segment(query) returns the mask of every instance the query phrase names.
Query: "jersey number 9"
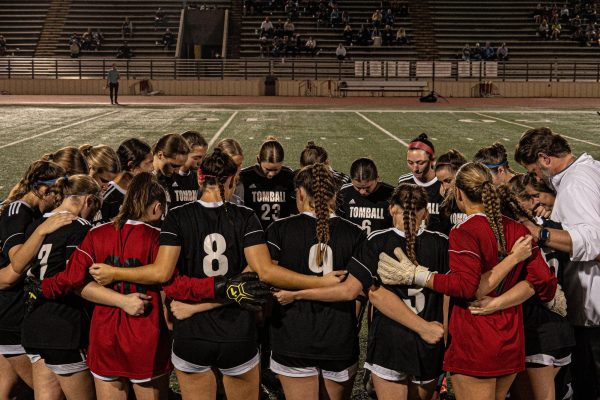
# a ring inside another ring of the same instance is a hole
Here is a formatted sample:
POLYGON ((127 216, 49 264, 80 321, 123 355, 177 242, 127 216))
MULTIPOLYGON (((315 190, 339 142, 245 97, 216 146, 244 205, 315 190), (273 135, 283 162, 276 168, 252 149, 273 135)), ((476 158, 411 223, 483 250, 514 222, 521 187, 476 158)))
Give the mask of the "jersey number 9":
POLYGON ((319 274, 325 275, 333 271, 333 256, 331 247, 324 245, 324 252, 323 261, 321 266, 317 265, 317 253, 319 244, 315 244, 310 248, 309 255, 309 269, 313 272, 319 274))

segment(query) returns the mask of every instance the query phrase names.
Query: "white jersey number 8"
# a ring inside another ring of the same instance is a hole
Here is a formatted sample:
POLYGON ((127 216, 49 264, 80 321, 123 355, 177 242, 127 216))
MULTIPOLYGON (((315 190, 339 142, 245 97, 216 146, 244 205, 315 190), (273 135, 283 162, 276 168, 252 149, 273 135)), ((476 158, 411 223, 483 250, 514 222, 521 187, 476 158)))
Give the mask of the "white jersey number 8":
POLYGON ((309 254, 309 268, 312 272, 320 274, 325 275, 333 271, 333 253, 331 248, 327 245, 323 245, 325 250, 322 265, 320 266, 317 265, 317 260, 318 244, 314 244, 310 249, 309 254))
POLYGON ((208 255, 203 258, 203 267, 204 273, 207 277, 222 276, 228 272, 228 260, 224 253, 226 250, 226 241, 222 234, 214 233, 205 237, 204 244, 204 252, 208 255))

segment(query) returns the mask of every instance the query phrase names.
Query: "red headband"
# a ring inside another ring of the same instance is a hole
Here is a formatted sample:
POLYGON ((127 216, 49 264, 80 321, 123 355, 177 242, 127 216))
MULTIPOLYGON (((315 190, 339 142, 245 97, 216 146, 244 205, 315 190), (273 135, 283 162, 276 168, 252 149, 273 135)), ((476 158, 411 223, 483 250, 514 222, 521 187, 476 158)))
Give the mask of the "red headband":
POLYGON ((434 156, 434 152, 433 148, 426 144, 420 141, 414 141, 409 144, 408 149, 409 150, 422 150, 431 155, 432 156, 434 156))

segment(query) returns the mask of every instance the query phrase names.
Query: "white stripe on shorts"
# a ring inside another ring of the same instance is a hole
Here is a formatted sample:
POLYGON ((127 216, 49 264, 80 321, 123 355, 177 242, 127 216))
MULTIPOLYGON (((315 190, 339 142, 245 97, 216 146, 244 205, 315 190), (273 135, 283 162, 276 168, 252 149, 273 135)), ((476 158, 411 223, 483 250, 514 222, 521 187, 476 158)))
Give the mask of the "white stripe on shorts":
MULTIPOLYGON (((203 366, 197 365, 182 359, 172 352, 171 356, 171 360, 175 368, 183 372, 190 373, 200 373, 209 371, 212 366, 203 366)), ((258 350, 257 353, 252 359, 238 366, 227 369, 218 369, 222 374, 228 376, 236 376, 241 375, 249 371, 259 364, 260 360, 260 353, 258 350)))
POLYGON ((320 369, 316 367, 291 367, 280 364, 271 358, 270 361, 270 368, 274 373, 289 377, 298 378, 316 376, 322 374, 323 378, 339 383, 348 381, 356 374, 358 367, 358 362, 349 367, 341 371, 329 371, 320 369))
POLYGON ((3 355, 17 355, 26 354, 26 352, 22 345, 0 345, 0 354, 3 355))
POLYGON ((125 379, 132 383, 133 384, 140 384, 147 383, 164 376, 167 374, 163 374, 149 378, 138 379, 130 378, 115 376, 105 376, 97 374, 92 371, 90 371, 94 378, 96 378, 100 380, 108 382, 112 382, 121 379, 125 379))
POLYGON ((565 357, 560 359, 556 359, 556 358, 550 355, 544 354, 534 354, 536 355, 526 356, 525 363, 531 363, 538 364, 546 366, 551 366, 560 367, 565 366, 571 363, 571 354, 565 357))

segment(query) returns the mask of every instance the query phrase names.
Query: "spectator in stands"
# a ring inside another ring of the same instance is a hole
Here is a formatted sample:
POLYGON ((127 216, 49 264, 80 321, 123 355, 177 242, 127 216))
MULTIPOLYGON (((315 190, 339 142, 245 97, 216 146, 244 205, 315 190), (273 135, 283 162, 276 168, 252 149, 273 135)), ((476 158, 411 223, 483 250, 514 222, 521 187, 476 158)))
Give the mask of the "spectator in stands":
POLYGON ((482 58, 485 60, 492 60, 496 57, 496 52, 494 48, 492 47, 490 41, 486 42, 485 46, 482 51, 482 58))
POLYGON ((92 39, 95 52, 96 51, 98 51, 102 45, 104 40, 104 37, 100 29, 97 29, 92 35, 92 39))
POLYGON ((279 38, 283 38, 284 34, 285 34, 284 29, 284 23, 283 23, 280 18, 275 26, 274 32, 274 36, 279 38))
POLYGON ((396 42, 398 45, 409 44, 409 39, 407 35, 406 31, 404 27, 400 27, 397 32, 396 35, 396 42))
POLYGON ((533 12, 532 16, 535 24, 540 24, 543 16, 544 14, 544 10, 541 3, 538 3, 534 11, 533 12))
POLYGON ((508 49, 506 45, 506 43, 502 43, 502 44, 497 50, 496 55, 498 60, 500 61, 504 61, 508 60, 508 49))
POLYGON ((81 40, 77 33, 73 32, 69 38, 69 46, 74 42, 76 42, 80 48, 81 46, 81 40))
POLYGON ((395 16, 391 9, 388 9, 383 19, 385 24, 390 26, 391 27, 394 25, 395 21, 395 16))
POLYGON ((351 25, 347 24, 344 29, 343 33, 343 37, 346 44, 347 45, 352 45, 354 36, 354 33, 352 28, 351 25))
POLYGON ((125 17, 125 20, 123 21, 121 29, 122 33, 122 39, 124 40, 126 37, 131 38, 133 37, 133 26, 132 21, 129 20, 129 17, 125 17))
POLYGON ((260 56, 261 58, 268 57, 269 57, 271 53, 272 43, 266 35, 262 35, 259 39, 259 44, 260 56))
POLYGON ((570 21, 569 20, 569 15, 570 15, 568 6, 569 5, 565 4, 564 5, 560 12, 560 16, 562 23, 570 21))
POLYGON ((297 18, 298 14, 298 2, 295 0, 288 0, 284 8, 289 20, 293 20, 297 18))
POLYGON ((77 58, 80 56, 81 48, 78 41, 72 41, 69 47, 70 57, 73 58, 77 58))
POLYGON ((471 55, 471 51, 470 47, 468 43, 466 43, 462 50, 462 60, 465 61, 470 61, 471 55))
POLYGON ((551 37, 556 40, 559 40, 562 28, 561 23, 557 21, 552 24, 552 30, 551 37))
POLYGON ((341 14, 337 7, 335 7, 331 10, 330 17, 330 24, 331 28, 335 28, 340 24, 341 20, 341 14))
POLYGON ((93 50, 92 32, 90 27, 89 29, 85 32, 84 32, 81 38, 81 49, 84 50, 93 50))
POLYGON ((371 34, 366 26, 364 24, 362 25, 358 35, 358 39, 359 45, 363 46, 367 46, 370 44, 371 40, 371 34))
POLYGON ((380 10, 375 10, 372 15, 371 18, 371 22, 373 27, 377 29, 381 26, 382 18, 383 18, 382 14, 380 10))
POLYGON ((581 47, 586 46, 587 42, 587 38, 585 33, 581 27, 577 27, 572 36, 572 39, 578 42, 581 47))
POLYGON ((7 51, 7 42, 4 36, 0 34, 0 56, 2 56, 6 55, 7 51))
POLYGON ((393 44, 394 38, 394 33, 390 25, 386 25, 383 31, 382 32, 382 44, 386 46, 391 45, 393 44))
POLYGON ((289 19, 288 18, 283 27, 284 33, 285 36, 289 36, 289 37, 293 36, 293 35, 295 31, 295 26, 293 22, 289 19))
POLYGON ((272 37, 274 33, 274 27, 272 22, 271 22, 269 17, 267 16, 263 22, 261 24, 261 28, 260 26, 261 31, 260 35, 263 36, 272 37))
POLYGON ((374 28, 371 34, 372 45, 376 47, 380 47, 382 44, 382 37, 380 31, 379 32, 378 28, 374 28))
POLYGON ((166 18, 166 14, 162 9, 160 6, 155 13, 154 20, 154 28, 155 32, 156 30, 159 26, 165 26, 167 22, 166 18))
POLYGON ((550 27, 546 18, 544 17, 538 28, 538 36, 546 40, 549 38, 550 32, 550 27))
POLYGON ((128 45, 127 41, 124 41, 122 45, 119 47, 117 51, 116 58, 124 58, 128 59, 133 57, 133 53, 131 49, 128 45))
POLYGON ((284 37, 285 49, 285 57, 290 56, 295 57, 298 51, 297 47, 296 46, 296 41, 294 37, 295 36, 286 36, 284 37))
POLYGON ((306 53, 312 56, 316 55, 317 51, 317 43, 315 39, 314 40, 312 36, 310 36, 304 45, 304 49, 306 53))
POLYGON ((595 27, 593 23, 591 22, 587 24, 585 35, 586 33, 586 41, 587 39, 586 45, 590 48, 591 44, 597 42, 597 32, 595 27))
POLYGON ((338 47, 336 49, 336 56, 339 61, 341 61, 345 60, 347 53, 346 49, 343 44, 344 43, 339 43, 338 47))
POLYGON ((575 30, 576 29, 581 27, 582 25, 582 21, 580 16, 578 15, 577 15, 572 19, 570 21, 571 28, 575 30))
POLYGON ((274 37, 272 44, 273 42, 272 55, 275 57, 280 57, 284 55, 285 50, 285 46, 283 38, 278 37, 274 37))
POLYGON ((166 51, 170 50, 172 46, 176 43, 176 40, 174 35, 169 28, 166 28, 162 38, 162 45, 165 51, 166 51))
POLYGON ((349 14, 347 10, 345 10, 342 12, 341 19, 341 24, 345 26, 350 24, 350 18, 349 14))
POLYGON ((471 49, 471 59, 478 61, 482 59, 483 57, 482 51, 483 49, 481 48, 479 43, 476 43, 475 47, 471 49))

